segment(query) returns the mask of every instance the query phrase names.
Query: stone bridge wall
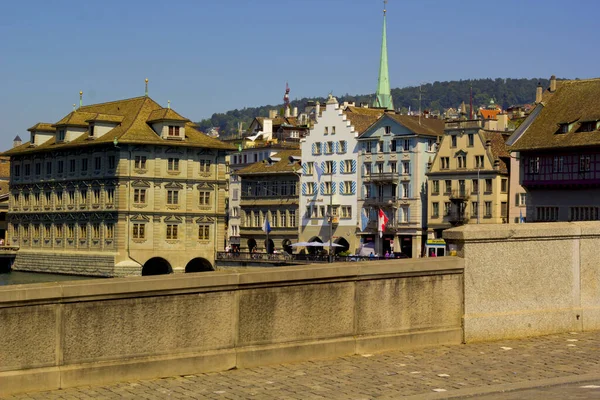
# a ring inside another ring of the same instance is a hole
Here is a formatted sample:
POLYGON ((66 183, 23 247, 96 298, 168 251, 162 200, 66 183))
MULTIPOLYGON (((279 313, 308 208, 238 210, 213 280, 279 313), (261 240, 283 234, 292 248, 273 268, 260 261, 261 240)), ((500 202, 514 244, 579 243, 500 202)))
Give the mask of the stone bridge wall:
POLYGON ((247 272, 211 272, 181 275, 138 277, 31 285, 18 285, 0 288, 0 394, 91 384, 169 376, 340 356, 447 343, 460 343, 462 338, 461 319, 463 311, 463 260, 456 257, 433 259, 348 263, 258 270, 247 272))

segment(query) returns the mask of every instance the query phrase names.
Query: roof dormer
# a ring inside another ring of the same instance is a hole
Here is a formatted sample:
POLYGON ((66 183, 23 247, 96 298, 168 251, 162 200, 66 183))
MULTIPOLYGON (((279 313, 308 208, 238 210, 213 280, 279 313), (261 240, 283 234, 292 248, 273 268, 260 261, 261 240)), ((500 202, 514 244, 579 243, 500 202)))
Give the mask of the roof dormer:
POLYGON ((72 142, 87 132, 89 128, 88 120, 95 117, 98 114, 78 111, 73 111, 52 126, 56 129, 56 143, 68 142, 72 142))
POLYGON ((123 121, 124 117, 117 115, 102 114, 98 113, 93 117, 86 120, 88 124, 88 139, 94 139, 99 138, 119 125, 123 121))
POLYGON ((55 136, 56 129, 54 128, 52 124, 48 123, 38 123, 27 130, 30 132, 30 145, 38 146, 43 144, 55 136))
POLYGON ((149 116, 147 122, 152 128, 161 138, 169 140, 185 140, 185 124, 191 120, 183 117, 171 109, 169 108, 162 108, 157 110, 152 111, 149 116))

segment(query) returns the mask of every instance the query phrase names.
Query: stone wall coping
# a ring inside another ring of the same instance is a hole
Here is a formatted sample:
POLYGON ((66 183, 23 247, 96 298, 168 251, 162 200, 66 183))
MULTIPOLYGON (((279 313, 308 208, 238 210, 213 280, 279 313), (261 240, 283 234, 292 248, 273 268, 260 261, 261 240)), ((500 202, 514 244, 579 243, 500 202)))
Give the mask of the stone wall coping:
POLYGON ((445 230, 442 235, 445 240, 461 242, 497 240, 537 240, 541 238, 545 240, 557 240, 578 237, 592 236, 593 237, 600 236, 600 222, 590 221, 592 222, 560 222, 538 223, 512 224, 471 224, 445 230))
POLYGON ((0 308, 15 306, 15 303, 37 303, 56 302, 58 298, 62 302, 85 301, 104 299, 222 291, 268 284, 272 286, 326 282, 337 280, 359 279, 378 275, 382 278, 396 276, 411 276, 439 274, 446 274, 453 271, 461 274, 465 261, 457 257, 441 257, 434 260, 429 259, 352 262, 258 269, 254 271, 232 272, 220 271, 184 274, 69 281, 35 284, 0 286, 0 308))

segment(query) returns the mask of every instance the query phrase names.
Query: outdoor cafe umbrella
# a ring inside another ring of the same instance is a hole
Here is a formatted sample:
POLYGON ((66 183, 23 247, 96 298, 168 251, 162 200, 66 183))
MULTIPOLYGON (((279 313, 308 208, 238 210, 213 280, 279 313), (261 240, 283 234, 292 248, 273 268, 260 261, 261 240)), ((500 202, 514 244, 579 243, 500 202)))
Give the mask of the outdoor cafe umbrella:
POLYGON ((312 247, 344 247, 344 246, 339 244, 333 243, 330 244, 329 242, 325 243, 317 242, 311 242, 307 244, 307 246, 312 247))
POLYGON ((305 247, 309 245, 309 242, 300 242, 292 244, 291 243, 291 247, 305 247))

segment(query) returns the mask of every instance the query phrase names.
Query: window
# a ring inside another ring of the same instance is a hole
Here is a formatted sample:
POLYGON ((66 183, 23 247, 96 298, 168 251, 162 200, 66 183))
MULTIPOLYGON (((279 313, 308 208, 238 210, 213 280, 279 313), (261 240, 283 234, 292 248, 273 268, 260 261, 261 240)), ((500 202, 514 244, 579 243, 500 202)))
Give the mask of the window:
POLYGON ((237 201, 239 198, 239 190, 237 189, 233 189, 232 194, 232 200, 237 201))
POLYGON ((81 170, 82 172, 86 172, 88 169, 88 160, 87 158, 83 158, 82 160, 81 158, 81 170))
POLYGON ((31 172, 31 165, 29 164, 25 164, 24 169, 24 175, 26 176, 30 176, 31 172))
POLYGON ((490 201, 486 201, 484 204, 485 209, 484 216, 484 217, 489 218, 493 217, 492 216, 492 202, 490 201))
POLYGON ((536 211, 537 221, 557 221, 558 219, 558 207, 549 207, 543 206, 545 207, 536 207, 536 211))
POLYGON ((92 239, 99 239, 100 237, 100 224, 98 223, 93 223, 92 226, 92 239))
POLYGON ((170 205, 177 205, 178 203, 178 199, 179 191, 177 190, 168 190, 167 193, 167 204, 170 205))
POLYGON ((83 240, 87 239, 87 225, 88 224, 84 223, 80 225, 79 226, 79 237, 82 241, 83 240))
POLYGON ((569 207, 569 221, 591 221, 599 219, 599 207, 587 207, 569 207))
POLYGON ((327 174, 332 174, 333 172, 333 161, 327 161, 325 162, 325 166, 324 173, 327 174))
POLYGON ((432 202, 432 218, 439 218, 439 204, 438 202, 434 202, 433 204, 432 202))
POLYGON ((476 218, 478 215, 478 202, 474 201, 473 203, 472 201, 472 210, 471 214, 473 218, 476 218))
POLYGON ((75 203, 75 191, 73 190, 69 190, 68 192, 68 196, 69 204, 72 205, 75 203))
POLYGON ((99 204, 100 202, 100 195, 101 193, 99 188, 95 188, 94 190, 93 188, 93 203, 95 204, 99 204))
POLYGON ((346 153, 347 151, 347 142, 345 141, 340 141, 339 144, 339 153, 346 153))
POLYGON ((391 134, 391 126, 384 126, 384 127, 385 134, 389 134, 387 135, 391 134))
POLYGON ((390 143, 390 151, 392 152, 396 152, 397 150, 397 141, 395 140, 391 140, 390 143))
POLYGON ((64 141, 65 139, 65 130, 63 129, 59 129, 57 135, 57 140, 60 141, 64 141))
POLYGON ((329 127, 325 126, 324 129, 324 135, 330 134, 329 133, 329 127))
POLYGON ((530 168, 528 170, 530 174, 535 174, 539 173, 539 167, 540 161, 539 157, 533 157, 529 159, 528 167, 530 168))
POLYGON ((328 141, 327 143, 326 141, 326 153, 328 154, 332 154, 333 152, 334 145, 332 141, 328 141))
POLYGON ((403 161, 402 164, 402 171, 403 175, 409 175, 410 173, 410 162, 406 161, 403 161))
POLYGON ((290 227, 296 227, 296 211, 294 210, 289 210, 289 221, 290 227))
POLYGON ((371 164, 367 164, 363 165, 365 166, 365 174, 363 175, 367 176, 371 175, 372 170, 371 172, 372 167, 371 164))
POLYGON ((479 169, 484 168, 484 156, 482 155, 478 155, 476 156, 475 157, 475 167, 479 169))
POLYGON ((61 224, 57 224, 55 227, 55 234, 56 238, 62 238, 63 236, 63 225, 61 224))
POLYGON ((350 173, 354 172, 352 168, 352 160, 344 160, 344 173, 350 173))
POLYGON ((337 127, 333 126, 331 128, 331 133, 332 135, 336 134, 336 128, 337 127))
POLYGON ((441 160, 441 169, 449 169, 449 157, 441 157, 440 162, 441 160))
POLYGON ((47 205, 51 205, 52 193, 48 191, 46 192, 45 193, 45 204, 47 205))
POLYGON ((209 206, 210 204, 210 196, 211 192, 209 191, 200 191, 199 194, 199 205, 204 206, 209 206))
POLYGON ((134 189, 134 204, 145 204, 146 202, 146 189, 134 189))
POLYGON ((58 165, 57 169, 59 174, 62 174, 64 171, 64 161, 60 160, 59 162, 58 160, 58 165))
POLYGON ((33 238, 38 239, 39 239, 40 235, 40 228, 39 224, 34 224, 33 227, 33 238))
POLYGON ((517 193, 515 196, 515 205, 518 206, 526 206, 526 193, 517 193))
POLYGON ((21 166, 19 165, 14 165, 14 170, 13 168, 14 174, 17 177, 19 177, 21 173, 21 166))
POLYGON ((432 194, 436 195, 439 194, 439 181, 437 180, 433 180, 432 183, 432 194))
POLYGON ((69 160, 69 171, 70 173, 74 173, 76 169, 76 160, 72 159, 73 160, 69 160))
POLYGON ((30 195, 29 193, 25 193, 23 194, 24 204, 28 206, 29 204, 30 206, 30 195))
POLYGON ((501 217, 503 218, 507 218, 508 214, 508 206, 507 202, 501 202, 501 217))
POLYGON ((95 157, 94 161, 94 169, 96 170, 100 170, 102 167, 102 158, 100 157, 95 157))
POLYGON ((109 204, 113 204, 114 202, 114 194, 115 192, 114 188, 109 188, 107 189, 106 190, 106 203, 109 204))
POLYGON ((63 192, 61 191, 57 191, 56 194, 56 202, 57 206, 61 206, 63 203, 63 192))
POLYGON ((382 152, 386 151, 384 149, 384 142, 382 141, 381 140, 378 144, 379 148, 378 152, 384 153, 382 152))
POLYGON ((36 163, 35 166, 35 175, 40 175, 41 173, 41 163, 36 163))
POLYGON ((168 158, 168 171, 179 171, 179 159, 177 158, 168 158))
POLYGON ((397 172, 397 162, 395 161, 391 161, 388 163, 390 168, 390 172, 396 174, 397 172))
POLYGON ((409 198, 410 196, 410 187, 409 183, 402 183, 402 197, 405 198, 409 198))
POLYGON ((455 135, 451 135, 451 147, 457 147, 457 136, 455 135))
POLYGON ((576 131, 579 132, 591 132, 596 130, 597 122, 593 121, 584 121, 586 122, 582 122, 580 128, 576 131))
POLYGON ((445 180, 445 194, 450 194, 452 191, 452 181, 450 180, 445 180))
POLYGON ((81 189, 80 192, 80 203, 81 205, 85 205, 87 202, 87 189, 81 189))
POLYGON ((488 193, 492 193, 492 179, 485 179, 485 192, 488 193))
POLYGON ((474 145, 474 134, 468 134, 468 147, 473 147, 474 145))
POLYGON ((473 179, 472 182, 472 189, 474 193, 478 193, 479 191, 479 180, 477 179, 473 179))
POLYGON ((449 202, 445 202, 444 205, 444 216, 449 216, 451 212, 451 203, 449 202))
POLYGON ((67 238, 70 239, 74 239, 74 235, 75 229, 74 224, 68 224, 67 227, 67 238))
POLYGON ((342 194, 351 194, 352 192, 352 185, 353 181, 344 181, 344 193, 342 194))
MULTIPOLYGON (((201 240, 209 240, 210 238, 210 225, 208 224, 202 224, 200 225, 199 226, 198 235, 198 239, 201 240)), ((176 228, 176 225, 172 225, 175 226, 176 228)))
POLYGON ((258 211, 253 211, 254 226, 256 227, 260 227, 261 226, 260 215, 258 211))
POLYGON ((435 139, 428 139, 427 146, 427 151, 434 151, 434 147, 436 143, 435 139))
POLYGON ((508 179, 504 178, 502 179, 501 180, 501 191, 502 193, 506 193, 508 190, 508 179))
POLYGON ((46 163, 46 174, 48 175, 52 174, 52 163, 53 162, 49 161, 47 162, 46 163))
POLYGON ((553 173, 560 173, 564 172, 564 157, 562 156, 554 156, 553 161, 553 173))
POLYGON ((314 162, 308 162, 304 165, 306 165, 306 175, 313 175, 314 173, 314 162))
POLYGON ((366 153, 372 153, 372 143, 371 141, 367 141, 366 143, 365 141, 365 149, 366 153))
POLYGON ((411 140, 409 139, 404 139, 403 142, 403 151, 410 151, 411 144, 411 140))
POLYGON ((34 204, 35 206, 39 206, 40 204, 40 194, 39 192, 35 192, 33 197, 34 199, 34 204))
POLYGON ((203 173, 210 172, 210 168, 211 164, 210 160, 200 160, 200 172, 205 172, 203 173))
POLYGON ((332 194, 332 182, 324 182, 324 190, 326 191, 323 193, 329 195, 332 194))
POLYGON ((378 162, 377 164, 376 162, 377 172, 378 174, 382 174, 384 171, 383 172, 384 167, 383 169, 383 164, 382 162, 378 162))
POLYGON ((286 227, 287 225, 287 215, 284 209, 280 213, 280 217, 279 226, 282 227, 286 227))
POLYGON ((340 217, 343 218, 352 218, 352 207, 350 206, 341 206, 341 212, 340 217))
POLYGON ((89 127, 89 137, 93 137, 94 135, 94 124, 90 124, 89 127))
POLYGON ((581 156, 580 157, 580 164, 579 171, 582 172, 589 172, 591 169, 591 156, 587 155, 583 155, 581 156))
POLYGON ((306 183, 306 194, 309 195, 313 195, 314 193, 314 189, 315 183, 311 182, 307 182, 309 183, 306 183))
POLYGON ((145 224, 143 223, 134 223, 133 225, 133 229, 132 233, 133 239, 145 239, 145 224))
POLYGON ((110 223, 107 223, 105 226, 105 238, 108 239, 113 239, 114 235, 114 224, 110 223))
POLYGON ((108 158, 108 168, 112 170, 113 169, 115 169, 116 165, 116 157, 114 155, 110 155, 108 158))
POLYGON ((320 155, 321 153, 321 143, 319 142, 315 142, 313 145, 313 155, 320 155))
POLYGON ((145 156, 135 156, 134 163, 134 168, 139 169, 146 169, 146 165, 147 157, 145 156))
POLYGON ((560 125, 558 133, 565 134, 563 133, 568 133, 570 129, 569 128, 569 124, 567 123, 562 123, 560 125))
POLYGON ((457 167, 462 169, 466 168, 466 155, 461 155, 457 156, 457 167))
POLYGON ((173 137, 173 136, 177 137, 180 136, 180 127, 178 126, 168 126, 168 136, 173 137))

